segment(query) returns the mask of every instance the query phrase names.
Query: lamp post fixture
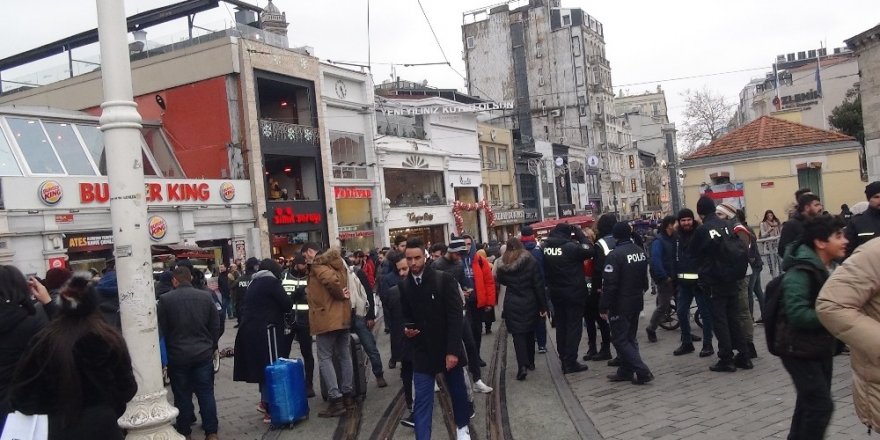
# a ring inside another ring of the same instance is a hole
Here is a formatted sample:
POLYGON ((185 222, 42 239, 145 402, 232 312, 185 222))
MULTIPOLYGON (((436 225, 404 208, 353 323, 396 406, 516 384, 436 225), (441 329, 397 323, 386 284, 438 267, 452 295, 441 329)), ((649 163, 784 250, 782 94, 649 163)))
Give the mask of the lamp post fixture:
POLYGON ((126 21, 123 2, 118 0, 96 0, 104 98, 100 120, 107 160, 107 171, 110 188, 110 208, 117 275, 123 336, 130 350, 132 365, 138 385, 138 393, 128 405, 124 414, 118 421, 119 425, 128 431, 127 439, 183 439, 170 424, 179 412, 168 402, 162 378, 152 271, 142 157, 140 149, 141 118, 133 101, 126 21))

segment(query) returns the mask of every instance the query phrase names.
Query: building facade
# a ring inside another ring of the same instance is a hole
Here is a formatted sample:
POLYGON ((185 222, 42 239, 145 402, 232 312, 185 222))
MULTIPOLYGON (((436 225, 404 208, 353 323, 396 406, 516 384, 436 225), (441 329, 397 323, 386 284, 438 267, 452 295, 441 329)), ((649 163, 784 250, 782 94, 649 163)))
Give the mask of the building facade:
MULTIPOLYGON (((515 103, 512 110, 492 113, 492 121, 514 130, 516 152, 518 188, 525 207, 537 209, 538 192, 546 202, 546 191, 538 191, 543 186, 534 170, 546 166, 547 161, 554 166, 553 174, 566 174, 567 187, 558 189, 561 205, 573 205, 575 214, 602 208, 605 203, 601 191, 609 192, 610 185, 600 185, 600 168, 607 168, 608 155, 600 159, 600 154, 612 143, 619 145, 630 140, 618 133, 622 128, 613 118, 613 95, 609 63, 605 55, 603 26, 599 21, 577 8, 561 8, 559 0, 534 0, 519 8, 512 2, 465 12, 462 33, 469 94, 490 100, 515 103), (551 156, 536 157, 537 141, 549 142, 558 146, 551 156)), ((543 217, 547 218, 546 206, 541 206, 543 217)), ((606 182, 612 177, 606 172, 602 175, 606 182)))
POLYGON ((504 241, 508 238, 517 234, 521 224, 538 221, 537 215, 532 215, 528 218, 518 198, 513 163, 513 139, 511 130, 478 123, 479 144, 482 163, 482 191, 494 212, 494 227, 489 230, 489 240, 504 241))
POLYGON ((861 100, 865 139, 865 152, 869 182, 880 180, 880 26, 876 26, 851 38, 846 41, 848 47, 856 52, 858 59, 858 65, 860 78, 859 89, 861 100))
POLYGON ((851 205, 864 199, 859 163, 861 145, 852 138, 842 134, 818 129, 768 116, 764 116, 699 149, 683 160, 685 205, 693 209, 700 195, 707 194, 718 203, 727 202, 738 208, 744 207, 749 225, 758 226, 766 210, 771 210, 780 218, 788 218, 788 212, 793 206, 793 193, 800 188, 809 188, 820 197, 827 210, 834 212, 843 203, 851 205))

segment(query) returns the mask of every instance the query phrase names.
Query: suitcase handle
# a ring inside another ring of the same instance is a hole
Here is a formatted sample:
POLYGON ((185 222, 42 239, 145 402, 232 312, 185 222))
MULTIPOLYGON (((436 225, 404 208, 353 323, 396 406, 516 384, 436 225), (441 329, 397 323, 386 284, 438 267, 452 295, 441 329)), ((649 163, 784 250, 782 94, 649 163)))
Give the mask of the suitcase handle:
POLYGON ((267 327, 267 338, 269 354, 269 363, 271 364, 275 362, 278 358, 277 335, 276 326, 273 324, 269 324, 267 327))

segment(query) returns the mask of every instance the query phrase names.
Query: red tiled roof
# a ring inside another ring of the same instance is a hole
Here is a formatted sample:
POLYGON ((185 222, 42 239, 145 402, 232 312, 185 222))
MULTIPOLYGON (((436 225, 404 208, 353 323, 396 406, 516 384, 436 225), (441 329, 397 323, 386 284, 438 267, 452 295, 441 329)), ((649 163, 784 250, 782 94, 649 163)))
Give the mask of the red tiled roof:
POLYGON ((768 116, 764 116, 748 124, 737 129, 705 146, 701 147, 684 159, 689 160, 708 157, 713 157, 749 151, 775 149, 796 146, 840 142, 855 141, 854 138, 840 133, 823 130, 768 116))

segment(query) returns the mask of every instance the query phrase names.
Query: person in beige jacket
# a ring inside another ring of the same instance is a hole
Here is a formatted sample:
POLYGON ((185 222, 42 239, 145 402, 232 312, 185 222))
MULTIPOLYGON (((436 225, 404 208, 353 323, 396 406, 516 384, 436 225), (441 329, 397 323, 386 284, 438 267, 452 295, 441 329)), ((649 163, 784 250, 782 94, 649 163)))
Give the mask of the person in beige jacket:
POLYGON ((353 407, 353 373, 350 349, 351 303, 348 285, 348 272, 338 250, 332 249, 314 256, 311 263, 307 288, 307 295, 309 306, 309 321, 311 333, 316 336, 320 376, 327 388, 330 401, 327 409, 318 413, 319 417, 337 417, 345 414, 347 408, 353 407), (332 360, 335 353, 339 360, 341 378, 337 378, 336 371, 332 360))
POLYGON ((840 267, 836 269, 821 290, 816 303, 816 312, 821 323, 836 337, 849 345, 851 352, 850 358, 853 371, 853 399, 857 415, 868 428, 869 432, 880 427, 880 240, 875 239, 863 244, 840 267))

